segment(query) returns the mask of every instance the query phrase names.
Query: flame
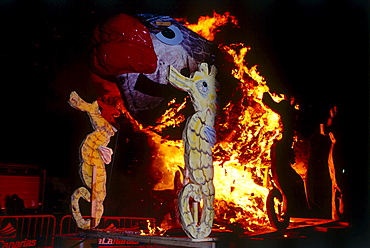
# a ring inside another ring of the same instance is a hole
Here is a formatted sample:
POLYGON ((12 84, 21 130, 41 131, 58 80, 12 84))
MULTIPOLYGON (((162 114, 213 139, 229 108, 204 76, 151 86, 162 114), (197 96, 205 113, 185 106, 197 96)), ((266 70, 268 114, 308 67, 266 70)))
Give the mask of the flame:
POLYGON ((282 126, 279 115, 263 104, 262 99, 265 92, 269 93, 276 102, 281 101, 285 97, 270 93, 265 80, 259 73, 256 66, 248 67, 245 61, 245 57, 250 48, 240 44, 233 44, 228 46, 220 46, 221 50, 231 57, 235 65, 231 73, 239 81, 237 90, 242 92, 241 98, 236 102, 230 101, 223 110, 218 125, 219 141, 214 150, 214 158, 216 198, 216 204, 217 218, 230 219, 234 222, 238 222, 245 230, 253 231, 269 224, 265 205, 269 189, 269 169, 271 165, 270 150, 274 140, 281 138, 282 126))
POLYGON ((210 41, 213 41, 217 32, 220 32, 219 27, 225 26, 226 24, 230 22, 236 26, 238 26, 238 22, 236 18, 233 16, 231 16, 229 12, 225 12, 223 15, 219 14, 217 14, 214 10, 213 12, 213 16, 212 17, 208 16, 203 16, 199 17, 198 21, 196 24, 192 24, 188 22, 185 18, 178 18, 175 20, 183 22, 185 26, 202 36, 210 41))
POLYGON ((152 167, 155 168, 156 177, 160 178, 160 181, 154 186, 154 190, 174 189, 174 176, 177 170, 183 170, 184 166, 184 156, 183 158, 184 150, 182 140, 168 140, 164 139, 158 134, 147 131, 148 137, 150 141, 152 149, 154 150, 155 156, 152 157, 152 167))
MULTIPOLYGON (((240 82, 235 90, 242 93, 240 99, 228 102, 222 111, 215 126, 218 133, 218 142, 214 149, 214 182, 216 190, 215 208, 216 212, 215 223, 224 229, 221 223, 228 225, 238 223, 247 231, 254 231, 269 226, 265 205, 270 186, 269 179, 269 169, 271 165, 270 150, 274 140, 281 138, 282 126, 279 115, 263 104, 262 99, 265 92, 269 93, 276 102, 286 99, 284 95, 278 95, 270 92, 265 80, 259 73, 256 66, 248 67, 245 58, 250 48, 240 44, 222 45, 218 46, 233 62, 235 67, 230 73, 240 82)), ((185 120, 184 116, 179 115, 179 111, 185 107, 185 102, 176 106, 172 100, 172 107, 161 117, 157 121, 159 126, 140 129, 147 133, 152 147, 156 151, 152 161, 153 167, 164 166, 156 172, 161 179, 155 186, 154 190, 174 189, 174 175, 177 170, 184 168, 183 151, 182 141, 167 140, 155 132, 160 133, 165 128, 178 125, 185 120)), ((231 20, 236 24, 236 19, 227 13, 220 15, 214 13, 214 17, 199 17, 199 25, 186 23, 187 27, 212 41, 218 28, 231 20), (206 29, 204 25, 211 25, 211 28, 206 29)))
MULTIPOLYGON (((242 97, 236 102, 230 101, 222 111, 223 115, 219 119, 216 125, 219 140, 214 149, 214 167, 215 171, 214 182, 216 190, 215 208, 216 212, 216 223, 224 223, 231 224, 238 222, 245 230, 250 231, 267 226, 268 222, 265 204, 269 190, 269 169, 271 165, 270 149, 275 139, 281 139, 281 127, 280 116, 263 104, 262 99, 265 92, 269 93, 276 102, 283 100, 286 96, 270 93, 264 77, 259 74, 256 66, 248 67, 245 61, 245 57, 250 48, 240 44, 222 45, 218 47, 232 59, 236 67, 230 72, 239 82, 237 90, 242 92, 242 97)), ((186 26, 209 40, 213 40, 218 27, 225 25, 225 21, 232 20, 236 26, 237 20, 228 13, 221 15, 214 13, 214 17, 200 17, 197 24, 184 23, 186 26)), ((173 165, 183 165, 183 150, 173 150, 168 141, 163 141, 160 151, 162 159, 169 161, 165 165, 166 169, 162 176, 169 172, 164 181, 156 185, 157 189, 168 186, 168 182, 173 182, 173 165), (166 148, 170 150, 170 161, 162 157, 167 152, 166 148), (173 152, 177 152, 176 156, 173 152)), ((177 143, 179 148, 182 144, 177 143)))
POLYGON ((164 129, 171 127, 179 127, 180 124, 184 121, 185 121, 185 116, 180 113, 181 110, 185 108, 187 100, 186 101, 186 97, 183 102, 180 104, 176 104, 176 99, 171 100, 168 104, 169 108, 166 111, 161 117, 156 120, 157 125, 149 128, 154 131, 161 133, 164 129))
POLYGON ((147 232, 145 232, 145 231, 141 229, 140 231, 140 235, 145 236, 152 236, 158 234, 162 234, 160 233, 164 231, 159 227, 156 227, 150 220, 146 220, 147 224, 147 232))
MULTIPOLYGON (((216 191, 215 208, 216 212, 215 225, 223 229, 238 222, 244 230, 248 232, 269 228, 268 219, 265 206, 268 193, 271 186, 269 170, 271 165, 270 150, 274 140, 282 138, 282 127, 280 116, 262 103, 263 94, 267 92, 277 103, 285 99, 285 95, 278 95, 270 92, 264 77, 259 74, 256 66, 248 67, 245 58, 251 48, 240 44, 219 45, 219 49, 232 61, 235 67, 230 73, 239 81, 234 93, 239 92, 240 97, 230 100, 220 112, 215 127, 218 134, 218 141, 214 149, 214 182, 216 191)), ((186 99, 180 104, 174 100, 169 103, 169 110, 157 120, 158 125, 154 126, 144 127, 130 116, 127 110, 122 107, 120 109, 132 123, 136 130, 146 133, 153 151, 152 166, 155 170, 155 177, 160 179, 153 190, 174 189, 174 176, 176 171, 184 169, 183 145, 181 140, 169 140, 159 134, 169 127, 178 127, 186 118, 179 112, 186 106, 186 99)), ((191 24, 183 20, 186 26, 209 40, 213 40, 219 28, 229 22, 237 26, 237 20, 227 12, 221 15, 214 12, 214 17, 200 17, 197 24, 191 24)))

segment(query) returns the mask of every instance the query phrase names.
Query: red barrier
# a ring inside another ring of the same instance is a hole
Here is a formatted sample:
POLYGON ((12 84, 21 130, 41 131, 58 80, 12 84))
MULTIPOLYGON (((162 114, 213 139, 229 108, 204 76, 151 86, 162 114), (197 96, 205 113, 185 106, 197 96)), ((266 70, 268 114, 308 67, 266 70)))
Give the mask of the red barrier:
MULTIPOLYGON (((148 226, 148 220, 150 223, 151 227, 155 227, 155 218, 131 217, 117 217, 103 216, 101 219, 99 224, 97 228, 100 229, 104 229, 109 227, 112 228, 125 228, 129 229, 130 228, 134 229, 135 228, 146 230, 148 226)), ((79 228, 76 225, 71 215, 65 215, 61 220, 59 226, 59 234, 71 234, 78 233, 79 228)), ((83 216, 84 218, 88 218, 88 216, 83 216)))
POLYGON ((50 215, 20 215, 18 216, 0 216, 0 247, 4 248, 19 247, 53 247, 54 236, 56 227, 56 220, 54 216, 50 215))
MULTIPOLYGON (((56 230, 56 218, 51 215, 21 215, 17 216, 0 216, 0 248, 37 247, 50 248, 54 246, 54 234, 59 233, 60 235, 71 234, 78 234, 78 228, 73 220, 71 215, 67 215, 61 218, 58 232, 56 230)), ((151 218, 133 217, 113 217, 103 216, 98 227, 99 229, 112 228, 122 228, 136 230, 136 231, 148 229, 148 221, 153 228, 155 224, 155 219, 151 218)), ((113 244, 118 243, 122 245, 122 241, 100 239, 99 243, 113 244)))
MULTIPOLYGON (((101 238, 93 240, 89 239, 85 240, 84 238, 77 235, 79 229, 75 223, 71 215, 65 215, 61 220, 59 226, 59 235, 56 235, 55 248, 66 247, 66 246, 70 247, 79 245, 79 247, 90 247, 90 242, 97 244, 99 248, 113 247, 117 248, 142 247, 149 247, 144 244, 138 242, 126 240, 119 240, 108 238, 101 238)), ((148 229, 148 221, 151 227, 155 226, 155 218, 129 217, 115 217, 103 216, 97 228, 99 229, 114 228, 123 228, 130 231, 137 232, 148 229)), ((88 216, 83 216, 84 218, 88 218, 88 216)))

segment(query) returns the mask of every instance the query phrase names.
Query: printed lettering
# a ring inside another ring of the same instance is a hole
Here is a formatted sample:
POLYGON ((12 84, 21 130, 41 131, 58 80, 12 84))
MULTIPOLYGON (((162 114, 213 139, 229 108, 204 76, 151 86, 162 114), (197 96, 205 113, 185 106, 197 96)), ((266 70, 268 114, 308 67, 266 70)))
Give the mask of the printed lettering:
MULTIPOLYGON (((126 244, 126 240, 115 240, 115 244, 126 244)), ((128 244, 128 243, 127 242, 127 244, 128 244)))
POLYGON ((37 240, 22 240, 24 241, 20 241, 8 242, 0 241, 2 245, 0 247, 5 248, 14 248, 29 247, 36 246, 37 240))
POLYGON ((139 242, 133 241, 127 241, 127 244, 139 244, 139 242))
POLYGON ((114 244, 114 240, 109 238, 100 238, 98 242, 100 244, 114 244))

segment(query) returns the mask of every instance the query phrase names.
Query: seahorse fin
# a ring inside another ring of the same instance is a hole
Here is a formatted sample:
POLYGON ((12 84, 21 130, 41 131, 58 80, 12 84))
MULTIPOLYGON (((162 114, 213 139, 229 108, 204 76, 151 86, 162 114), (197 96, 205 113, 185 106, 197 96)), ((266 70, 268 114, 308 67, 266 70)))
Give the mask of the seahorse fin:
POLYGON ((208 142, 212 148, 213 146, 214 148, 214 146, 216 142, 216 132, 215 128, 211 127, 212 126, 205 125, 204 130, 204 134, 207 138, 208 142))
POLYGON ((107 164, 111 163, 111 159, 113 152, 114 151, 110 148, 105 146, 100 145, 98 148, 99 154, 104 162, 106 164, 107 164))

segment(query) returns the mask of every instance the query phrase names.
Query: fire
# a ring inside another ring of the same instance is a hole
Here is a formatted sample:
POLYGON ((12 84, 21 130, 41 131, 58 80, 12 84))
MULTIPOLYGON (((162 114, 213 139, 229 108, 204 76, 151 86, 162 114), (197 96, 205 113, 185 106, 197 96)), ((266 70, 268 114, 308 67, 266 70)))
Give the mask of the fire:
POLYGON ((182 140, 167 140, 162 138, 161 136, 150 131, 147 131, 148 136, 151 144, 152 149, 156 151, 154 156, 152 158, 152 164, 153 168, 156 168, 156 172, 161 180, 154 186, 154 190, 174 189, 174 176, 176 171, 184 169, 184 159, 183 155, 184 151, 182 140))
MULTIPOLYGON (((226 220, 233 216, 232 221, 237 222, 246 230, 252 231, 268 224, 265 204, 269 189, 269 169, 271 164, 270 149, 274 141, 281 138, 281 127, 280 116, 263 104, 262 99, 264 93, 270 91, 264 78, 260 75, 255 66, 248 68, 245 62, 245 56, 250 49, 242 44, 234 44, 229 46, 219 46, 224 52, 232 57, 235 67, 231 73, 239 81, 238 90, 242 92, 241 98, 236 102, 230 101, 222 111, 218 126, 219 141, 214 150, 215 160, 214 164, 215 172, 216 203, 217 217, 226 220)), ((282 96, 272 95, 276 101, 283 100, 282 96)))
POLYGON ((152 130, 161 133, 165 128, 172 127, 178 127, 184 120, 185 122, 185 116, 181 114, 180 113, 181 110, 185 108, 186 104, 186 97, 183 102, 180 104, 175 104, 176 99, 171 100, 168 105, 170 107, 166 111, 161 117, 156 120, 156 123, 158 123, 158 125, 149 128, 152 130))
POLYGON ((163 236, 163 233, 162 233, 164 230, 162 228, 158 227, 155 226, 153 222, 152 224, 149 220, 145 221, 147 222, 147 231, 145 231, 141 229, 140 231, 140 235, 145 236, 150 235, 148 236, 152 235, 161 234, 159 235, 163 236))
MULTIPOLYGON (((264 77, 259 74, 256 66, 248 67, 245 61, 245 57, 250 48, 240 44, 218 46, 234 62, 235 68, 230 72, 239 82, 236 91, 242 91, 242 97, 236 101, 230 101, 222 110, 215 127, 218 133, 218 142, 214 149, 214 168, 215 172, 214 181, 216 192, 215 208, 216 212, 215 223, 219 225, 231 225, 238 222, 245 231, 252 231, 268 226, 268 220, 265 203, 269 190, 269 170, 271 162, 270 155, 270 149, 274 141, 281 138, 281 127, 280 116, 263 104, 262 99, 264 93, 268 92, 276 102, 283 100, 284 96, 277 95, 270 93, 264 77)), ((174 175, 176 171, 184 167, 182 142, 163 139, 158 135, 149 134, 157 128, 153 128, 147 132, 153 141, 153 145, 157 151, 157 155, 153 160, 153 165, 163 164, 165 168, 160 171, 162 180, 155 186, 155 190, 169 189, 174 187, 174 175)), ((198 24, 184 23, 188 27, 208 39, 213 40, 218 27, 231 20, 236 24, 237 20, 228 13, 221 15, 214 13, 214 17, 200 17, 198 24)), ((184 103, 172 109, 158 120, 162 127, 167 127, 173 125, 173 118, 184 105, 184 103)), ((174 122, 183 121, 182 116, 174 122)), ((160 127, 157 131, 163 130, 160 127)))
POLYGON ((226 12, 222 15, 218 14, 214 11, 212 17, 208 16, 201 16, 196 24, 192 24, 187 21, 187 20, 183 18, 179 18, 175 20, 183 22, 185 26, 202 36, 210 41, 213 41, 217 32, 219 32, 218 28, 224 26, 228 23, 230 22, 236 26, 238 25, 238 23, 237 19, 233 16, 231 16, 229 12, 226 12))
MULTIPOLYGON (((219 49, 234 63, 235 67, 230 73, 239 81, 235 92, 241 92, 239 99, 230 100, 221 111, 215 126, 218 134, 218 142, 214 149, 214 183, 216 191, 215 207, 216 213, 215 224, 223 228, 238 223, 246 231, 252 232, 257 230, 269 228, 268 219, 265 206, 268 193, 271 186, 269 170, 271 165, 270 150, 274 140, 282 138, 280 116, 263 104, 262 99, 265 92, 269 93, 276 102, 283 100, 284 96, 271 93, 263 76, 258 73, 257 66, 248 67, 245 58, 250 48, 240 44, 233 44, 229 45, 219 45, 219 49)), ((158 125, 154 126, 144 127, 137 123, 125 109, 120 109, 132 123, 136 129, 147 134, 149 143, 153 149, 152 166, 156 172, 156 178, 161 178, 159 182, 155 185, 154 190, 173 189, 175 172, 184 169, 183 145, 181 140, 170 140, 160 135, 167 127, 178 127, 186 118, 179 112, 185 107, 186 99, 181 105, 172 100, 169 105, 169 110, 157 120, 158 125)), ((213 17, 200 17, 197 24, 191 24, 183 20, 186 26, 209 40, 213 40, 219 28, 229 22, 237 26, 237 20, 227 12, 222 15, 215 13, 213 17)))

